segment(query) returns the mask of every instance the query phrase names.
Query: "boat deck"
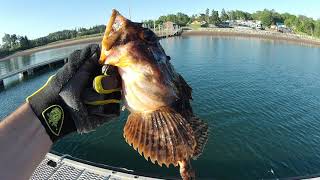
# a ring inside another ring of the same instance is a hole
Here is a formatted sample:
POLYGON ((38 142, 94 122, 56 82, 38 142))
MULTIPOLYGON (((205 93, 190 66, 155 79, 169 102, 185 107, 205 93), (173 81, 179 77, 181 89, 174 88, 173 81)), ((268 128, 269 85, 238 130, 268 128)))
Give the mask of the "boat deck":
MULTIPOLYGON (((71 156, 60 156, 50 153, 48 153, 44 159, 37 168, 29 180, 41 180, 45 179, 54 180, 66 180, 64 179, 73 180, 85 180, 89 179, 96 180, 122 180, 126 179, 145 180, 160 180, 156 178, 154 178, 135 175, 128 173, 117 171, 105 168, 101 168, 96 166, 74 160, 67 158, 71 156)), ((129 170, 123 169, 125 172, 129 170)))

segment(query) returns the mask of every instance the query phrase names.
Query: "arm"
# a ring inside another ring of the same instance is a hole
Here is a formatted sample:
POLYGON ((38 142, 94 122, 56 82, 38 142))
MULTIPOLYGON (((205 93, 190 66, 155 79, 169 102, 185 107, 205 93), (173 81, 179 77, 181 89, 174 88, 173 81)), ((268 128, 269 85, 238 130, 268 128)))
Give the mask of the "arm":
POLYGON ((0 157, 1 161, 0 166, 1 174, 1 178, 6 179, 28 179, 36 168, 39 163, 41 162, 45 155, 50 149, 52 142, 46 132, 44 128, 38 119, 33 112, 31 108, 28 103, 25 103, 0 123, 0 157))
POLYGON ((100 52, 98 45, 90 45, 82 50, 77 50, 69 56, 68 61, 55 75, 50 77, 44 86, 27 98, 27 103, 24 104, 0 123, 0 179, 28 179, 31 175, 44 156, 50 149, 51 145, 58 140, 71 133, 76 132, 84 133, 92 130, 104 123, 109 121, 114 117, 118 117, 120 110, 120 101, 121 97, 120 86, 117 72, 113 71, 108 75, 101 75, 101 67, 98 63, 100 52))

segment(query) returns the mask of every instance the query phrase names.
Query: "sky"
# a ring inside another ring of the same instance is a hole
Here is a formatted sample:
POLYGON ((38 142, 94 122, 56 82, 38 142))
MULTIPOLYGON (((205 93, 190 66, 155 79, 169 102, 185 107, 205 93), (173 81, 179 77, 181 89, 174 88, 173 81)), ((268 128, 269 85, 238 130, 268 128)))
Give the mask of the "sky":
POLYGON ((221 11, 224 7, 226 11, 237 9, 253 13, 258 10, 269 9, 274 9, 278 12, 287 12, 298 15, 305 15, 316 19, 320 18, 320 0, 231 0, 226 1, 218 0, 163 0, 159 1, 145 0, 0 0, 0 44, 4 33, 22 35, 26 35, 30 39, 41 37, 53 32, 65 29, 73 29, 79 27, 89 27, 106 23, 110 15, 113 8, 117 9, 124 15, 128 17, 130 8, 131 20, 140 22, 147 19, 154 19, 165 14, 180 12, 190 15, 204 12, 206 8, 213 9, 221 11))

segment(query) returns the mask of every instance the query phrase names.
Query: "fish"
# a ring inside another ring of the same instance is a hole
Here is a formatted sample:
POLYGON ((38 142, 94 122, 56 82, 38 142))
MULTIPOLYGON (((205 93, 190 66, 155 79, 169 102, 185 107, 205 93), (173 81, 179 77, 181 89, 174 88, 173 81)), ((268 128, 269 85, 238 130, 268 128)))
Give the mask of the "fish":
POLYGON ((133 22, 120 14, 117 10, 113 9, 112 14, 106 26, 106 29, 101 44, 101 53, 99 62, 104 65, 108 65, 117 67, 122 80, 122 94, 125 106, 130 112, 124 127, 123 135, 126 142, 136 150, 146 159, 161 166, 165 164, 168 168, 172 163, 175 167, 179 166, 180 174, 183 180, 195 179, 195 172, 191 165, 191 160, 199 157, 202 153, 208 139, 209 128, 207 123, 196 116, 193 112, 190 102, 192 99, 192 89, 183 77, 176 71, 171 63, 171 58, 167 55, 162 47, 156 34, 150 29, 143 27, 141 23, 133 22))

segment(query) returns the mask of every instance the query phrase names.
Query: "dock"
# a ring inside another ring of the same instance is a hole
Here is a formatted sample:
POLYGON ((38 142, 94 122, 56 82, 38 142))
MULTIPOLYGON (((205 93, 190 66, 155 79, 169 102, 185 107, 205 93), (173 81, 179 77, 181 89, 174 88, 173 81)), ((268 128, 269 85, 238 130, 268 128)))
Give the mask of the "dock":
POLYGON ((30 178, 30 180, 41 180, 45 179, 54 180, 66 180, 64 179, 72 180, 131 180, 129 179, 136 180, 160 180, 159 178, 155 178, 134 174, 133 170, 129 170, 124 168, 118 168, 105 165, 101 164, 94 163, 87 161, 78 159, 73 157, 69 155, 57 155, 52 153, 48 153, 36 169, 33 174, 30 178))
POLYGON ((153 27, 150 26, 146 24, 142 24, 142 27, 147 28, 148 28, 154 32, 158 37, 158 38, 163 39, 161 38, 166 38, 174 36, 180 36, 182 34, 183 30, 183 28, 177 25, 172 22, 166 22, 166 23, 156 26, 154 23, 153 27))
POLYGON ((39 63, 26 66, 20 69, 9 72, 3 75, 0 75, 0 89, 3 89, 5 86, 4 80, 15 75, 19 74, 21 78, 29 76, 34 74, 34 73, 46 68, 56 67, 57 66, 65 64, 68 60, 67 57, 62 57, 64 58, 58 58, 45 61, 39 63))
POLYGON ((167 30, 161 31, 154 31, 155 33, 160 39, 170 37, 176 36, 180 36, 181 35, 183 31, 182 28, 178 28, 180 29, 167 30))

